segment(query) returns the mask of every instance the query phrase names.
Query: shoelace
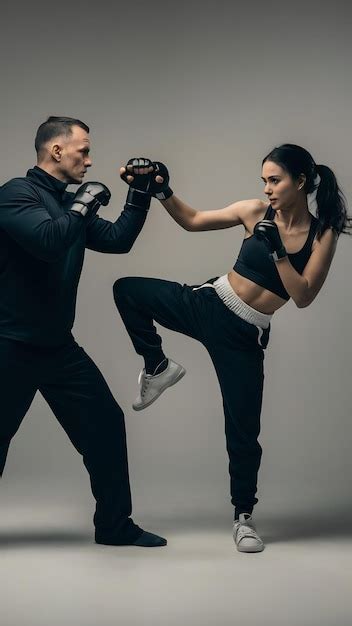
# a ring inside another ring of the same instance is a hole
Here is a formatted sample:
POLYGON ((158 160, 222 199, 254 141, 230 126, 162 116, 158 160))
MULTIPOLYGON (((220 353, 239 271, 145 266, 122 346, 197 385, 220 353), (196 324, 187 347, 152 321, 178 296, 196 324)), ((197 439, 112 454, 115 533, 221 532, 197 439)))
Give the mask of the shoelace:
POLYGON ((260 538, 256 532, 255 529, 248 525, 239 523, 239 524, 236 531, 236 536, 240 542, 240 540, 245 537, 256 538, 254 539, 260 540, 260 538))
POLYGON ((141 371, 138 378, 138 384, 140 385, 142 381, 141 389, 141 397, 143 397, 144 396, 148 386, 150 382, 150 379, 148 379, 146 374, 144 374, 144 370, 141 370, 141 371), (143 378, 143 382, 142 380, 142 376, 143 378))

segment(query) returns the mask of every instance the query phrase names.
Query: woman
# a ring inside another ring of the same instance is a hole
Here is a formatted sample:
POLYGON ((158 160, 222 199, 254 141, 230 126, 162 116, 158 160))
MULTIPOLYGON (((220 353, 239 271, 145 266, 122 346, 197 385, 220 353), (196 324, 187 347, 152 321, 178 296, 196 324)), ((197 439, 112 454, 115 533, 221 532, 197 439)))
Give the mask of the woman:
POLYGON ((308 306, 318 294, 326 278, 335 252, 338 236, 349 227, 346 205, 333 172, 326 165, 316 165, 311 155, 304 148, 291 144, 285 144, 272 150, 262 161, 262 176, 268 203, 257 199, 240 201, 222 209, 198 212, 176 197, 170 188, 168 171, 163 164, 140 159, 132 160, 120 172, 122 178, 145 193, 150 193, 159 199, 175 221, 188 231, 212 230, 244 225, 245 237, 236 264, 227 274, 194 287, 163 280, 133 277, 118 279, 114 286, 115 301, 137 353, 143 356, 146 365, 139 377, 140 393, 133 406, 135 410, 141 410, 154 402, 165 389, 180 380, 186 369, 165 356, 153 320, 166 327, 199 340, 207 348, 216 370, 222 394, 225 417, 225 428, 231 483, 231 500, 235 508, 233 535, 238 551, 257 552, 263 550, 264 545, 255 528, 252 518, 253 507, 256 503, 257 478, 262 451, 258 441, 263 384, 263 357, 268 341, 272 314, 292 298, 299 309, 308 306), (317 218, 308 209, 307 195, 316 191, 317 218))

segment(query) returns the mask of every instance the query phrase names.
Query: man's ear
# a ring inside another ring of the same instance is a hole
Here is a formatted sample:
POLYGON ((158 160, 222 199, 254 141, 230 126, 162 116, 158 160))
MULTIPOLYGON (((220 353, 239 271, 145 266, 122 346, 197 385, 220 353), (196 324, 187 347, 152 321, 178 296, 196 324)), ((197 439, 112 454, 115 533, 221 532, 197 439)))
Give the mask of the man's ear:
POLYGON ((58 145, 60 144, 54 143, 51 148, 50 153, 52 157, 56 162, 60 162, 62 157, 62 146, 58 145))

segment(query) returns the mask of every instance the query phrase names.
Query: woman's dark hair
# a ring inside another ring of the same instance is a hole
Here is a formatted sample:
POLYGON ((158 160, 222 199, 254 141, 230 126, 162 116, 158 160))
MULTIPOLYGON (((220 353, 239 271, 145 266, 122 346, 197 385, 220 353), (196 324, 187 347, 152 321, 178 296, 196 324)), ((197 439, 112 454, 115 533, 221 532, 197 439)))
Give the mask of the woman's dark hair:
POLYGON ((297 180, 302 173, 306 176, 305 189, 306 194, 312 193, 316 188, 317 216, 319 223, 317 233, 319 239, 326 229, 332 228, 339 236, 341 232, 348 233, 351 227, 352 218, 347 215, 347 203, 344 195, 339 187, 335 176, 332 170, 325 165, 317 165, 309 152, 300 146, 292 144, 284 144, 275 148, 262 160, 262 165, 267 161, 272 161, 287 171, 293 179, 297 180), (320 182, 317 187, 315 180, 318 174, 320 178, 320 182))
POLYGON ((72 126, 79 126, 89 134, 89 127, 83 122, 77 119, 68 117, 64 117, 50 116, 47 120, 40 125, 37 131, 35 141, 35 148, 37 153, 39 154, 44 145, 52 139, 61 135, 69 136, 72 132, 72 126))

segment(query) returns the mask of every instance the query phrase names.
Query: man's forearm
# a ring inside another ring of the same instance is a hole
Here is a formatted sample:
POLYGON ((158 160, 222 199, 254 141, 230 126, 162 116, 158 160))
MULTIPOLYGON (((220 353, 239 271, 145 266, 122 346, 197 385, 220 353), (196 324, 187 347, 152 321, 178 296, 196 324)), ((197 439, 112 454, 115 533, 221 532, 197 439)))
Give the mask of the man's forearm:
POLYGON ((36 199, 23 195, 19 198, 12 198, 9 191, 5 190, 0 194, 0 227, 25 250, 38 259, 50 262, 58 260, 75 241, 82 231, 83 223, 81 216, 69 211, 56 219, 52 219, 45 207, 36 203, 36 199))
POLYGON ((98 252, 119 254, 129 252, 142 229, 147 216, 147 211, 140 208, 134 207, 127 203, 116 222, 111 222, 102 218, 94 217, 89 224, 87 228, 87 232, 86 247, 98 252))

